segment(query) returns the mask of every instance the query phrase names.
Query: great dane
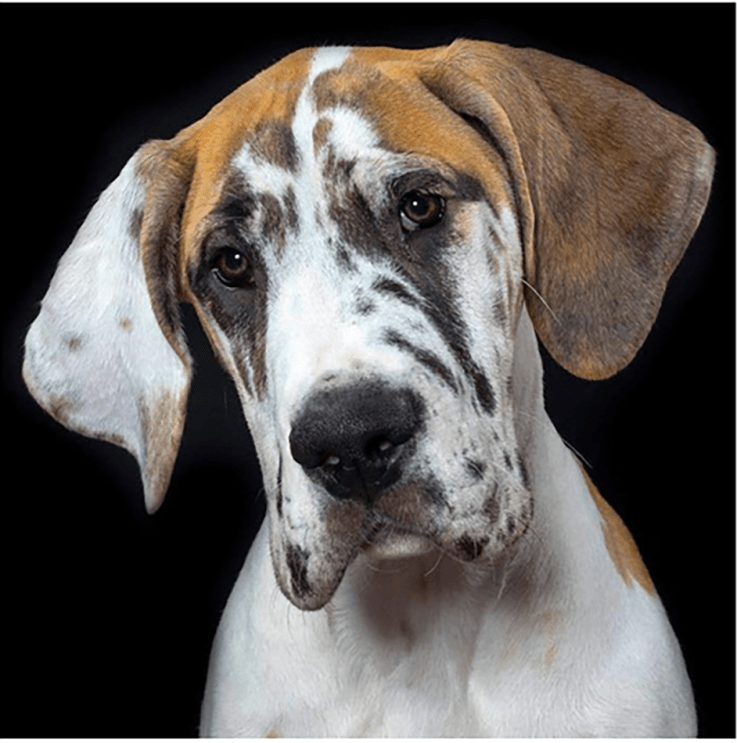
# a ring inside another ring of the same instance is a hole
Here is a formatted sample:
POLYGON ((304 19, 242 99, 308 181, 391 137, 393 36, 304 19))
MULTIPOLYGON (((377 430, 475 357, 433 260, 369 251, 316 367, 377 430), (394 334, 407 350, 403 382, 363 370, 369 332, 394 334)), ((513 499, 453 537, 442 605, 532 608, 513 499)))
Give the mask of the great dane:
POLYGON ((95 205, 63 257, 27 339, 23 377, 38 402, 65 427, 128 448, 140 463, 147 509, 153 513, 164 499, 183 428, 192 365, 179 317, 179 303, 191 302, 219 359, 234 380, 260 461, 269 512, 228 602, 212 652, 200 732, 209 736, 691 736, 696 730, 692 692, 678 643, 630 534, 555 430, 544 410, 539 339, 565 369, 588 380, 611 376, 631 360, 654 323, 668 279, 695 231, 708 199, 715 154, 697 129, 622 82, 545 52, 460 40, 448 47, 409 51, 384 48, 317 48, 295 52, 237 89, 200 120, 167 141, 150 141, 137 151, 95 205))

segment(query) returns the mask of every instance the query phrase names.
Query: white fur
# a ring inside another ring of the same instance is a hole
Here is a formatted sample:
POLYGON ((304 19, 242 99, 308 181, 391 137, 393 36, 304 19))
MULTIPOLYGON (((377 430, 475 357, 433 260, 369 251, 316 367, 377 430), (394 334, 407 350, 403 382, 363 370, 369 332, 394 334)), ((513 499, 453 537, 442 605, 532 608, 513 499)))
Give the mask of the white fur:
POLYGON ((189 358, 181 359, 161 332, 151 305, 137 241, 131 234, 132 215, 144 205, 145 193, 135 172, 137 156, 133 157, 101 196, 61 260, 42 305, 42 310, 27 334, 23 377, 40 404, 72 429, 123 445, 137 458, 142 473, 147 510, 154 511, 162 502, 171 469, 158 478, 152 461, 158 457, 174 459, 183 421, 173 419, 185 402, 189 384, 189 358), (153 448, 171 439, 165 450, 155 454, 153 448))
POLYGON ((476 737, 638 737, 695 735, 695 724, 690 686, 678 645, 659 601, 636 584, 628 587, 614 568, 603 541, 600 517, 575 460, 551 425, 542 404, 542 369, 528 313, 522 311, 515 349, 515 404, 519 437, 534 454, 535 471, 530 473, 537 505, 534 536, 510 559, 489 570, 460 565, 436 552, 387 562, 364 555, 353 563, 329 605, 320 612, 301 612, 285 599, 274 582, 265 524, 253 546, 226 608, 212 652, 201 731, 204 736, 248 737, 270 735, 289 737, 476 737))

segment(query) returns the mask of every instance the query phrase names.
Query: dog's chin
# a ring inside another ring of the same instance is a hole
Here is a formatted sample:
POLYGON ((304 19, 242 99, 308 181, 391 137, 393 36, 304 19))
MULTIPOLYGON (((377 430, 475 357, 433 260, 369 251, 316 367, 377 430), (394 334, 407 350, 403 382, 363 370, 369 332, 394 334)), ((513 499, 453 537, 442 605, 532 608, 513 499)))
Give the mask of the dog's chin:
POLYGON ((367 544, 363 545, 362 550, 365 556, 373 560, 395 560, 424 555, 436 549, 436 545, 426 537, 421 535, 387 528, 379 531, 367 544))
POLYGON ((322 609, 331 599, 338 589, 347 568, 360 553, 372 562, 400 560, 423 556, 439 548, 429 539, 421 535, 388 528, 384 528, 375 532, 369 540, 364 542, 339 558, 333 552, 331 559, 318 560, 319 570, 308 580, 306 570, 301 580, 295 578, 294 554, 288 560, 288 571, 283 570, 279 563, 274 565, 278 583, 287 599, 298 608, 304 611, 314 611, 322 609))

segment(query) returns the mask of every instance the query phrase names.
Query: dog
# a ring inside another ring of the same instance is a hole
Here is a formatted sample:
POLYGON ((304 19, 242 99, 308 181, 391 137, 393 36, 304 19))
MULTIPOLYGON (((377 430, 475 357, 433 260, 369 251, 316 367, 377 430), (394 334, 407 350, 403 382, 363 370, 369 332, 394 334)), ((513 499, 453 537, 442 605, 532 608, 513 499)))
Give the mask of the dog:
POLYGON ((174 138, 142 145, 97 202, 61 260, 26 340, 23 377, 34 398, 58 421, 72 430, 126 447, 139 461, 147 510, 154 513, 164 499, 182 433, 192 366, 178 311, 182 301, 192 304, 217 356, 234 381, 259 455, 268 514, 231 594, 212 651, 201 721, 203 736, 683 737, 696 735, 694 702, 681 651, 633 539, 554 428, 544 409, 539 339, 561 366, 584 379, 605 379, 630 363, 655 320, 667 282, 697 227, 708 201, 715 154, 698 129, 616 79, 540 51, 461 39, 447 47, 418 50, 328 47, 298 50, 247 82, 174 138))

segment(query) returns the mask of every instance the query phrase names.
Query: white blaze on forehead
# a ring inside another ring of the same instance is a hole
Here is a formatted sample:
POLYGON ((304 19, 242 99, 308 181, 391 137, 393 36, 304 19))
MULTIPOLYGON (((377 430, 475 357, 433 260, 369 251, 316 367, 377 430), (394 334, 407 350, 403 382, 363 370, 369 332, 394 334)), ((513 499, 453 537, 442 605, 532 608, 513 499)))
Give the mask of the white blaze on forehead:
POLYGON ((352 50, 351 47, 340 46, 334 47, 324 47, 317 50, 312 58, 312 62, 308 78, 308 88, 316 78, 320 74, 331 69, 336 69, 340 67, 350 55, 352 50))
MULTIPOLYGON (((365 158, 372 155, 370 149, 378 147, 380 141, 373 128, 366 119, 356 112, 343 106, 339 106, 329 110, 326 114, 332 125, 328 138, 338 157, 348 160, 352 159, 365 158)), ((377 151, 376 156, 382 154, 377 151)))
MULTIPOLYGON (((306 157, 311 159, 312 147, 312 133, 318 117, 311 100, 311 85, 321 73, 340 67, 351 53, 351 47, 329 47, 318 49, 314 54, 306 84, 298 100, 292 127, 296 142, 300 162, 304 163, 306 157)), ((266 191, 276 196, 283 195, 288 187, 294 180, 292 175, 273 163, 265 162, 252 152, 250 143, 246 142, 233 159, 232 163, 235 169, 247 175, 249 184, 257 191, 266 191)))
POLYGON ((232 162, 234 169, 244 175, 249 186, 257 193, 268 193, 282 198, 293 181, 293 176, 287 171, 275 164, 263 161, 253 153, 250 142, 246 142, 237 153, 232 162))

